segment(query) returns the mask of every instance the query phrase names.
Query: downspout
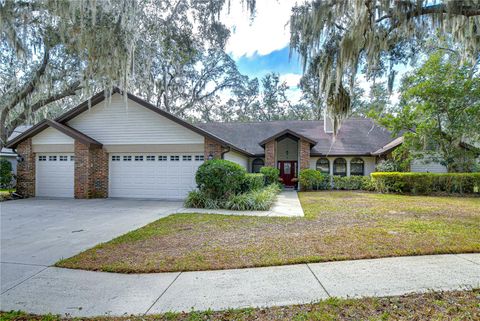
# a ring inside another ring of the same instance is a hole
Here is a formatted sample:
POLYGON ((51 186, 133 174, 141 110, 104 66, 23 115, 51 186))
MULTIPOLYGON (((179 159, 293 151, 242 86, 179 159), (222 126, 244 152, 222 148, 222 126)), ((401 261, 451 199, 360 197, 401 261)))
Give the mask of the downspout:
POLYGON ((224 154, 228 153, 228 151, 229 153, 231 149, 228 145, 221 153, 221 159, 224 159, 224 154))

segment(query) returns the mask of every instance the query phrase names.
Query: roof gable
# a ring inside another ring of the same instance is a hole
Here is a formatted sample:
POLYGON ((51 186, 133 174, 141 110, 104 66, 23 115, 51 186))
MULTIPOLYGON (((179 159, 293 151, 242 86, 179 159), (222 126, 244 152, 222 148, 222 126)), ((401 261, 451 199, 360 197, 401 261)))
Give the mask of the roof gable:
POLYGON ((312 145, 316 145, 317 142, 314 140, 297 133, 297 132, 291 130, 287 128, 287 129, 281 131, 265 139, 259 143, 262 147, 263 146, 268 142, 272 140, 275 140, 284 136, 292 136, 298 139, 302 139, 308 142, 312 145))
MULTIPOLYGON (((241 153, 251 156, 249 152, 205 130, 191 124, 159 108, 132 94, 125 92, 115 86, 113 89, 112 95, 116 93, 123 95, 127 94, 127 98, 141 106, 178 124, 202 136, 210 138, 210 139, 241 153)), ((88 100, 73 108, 55 119, 56 122, 64 125, 78 116, 103 102, 107 96, 107 92, 104 90, 93 96, 88 100)), ((7 147, 14 148, 21 142, 26 139, 35 135, 44 129, 48 127, 45 119, 20 135, 7 143, 7 147)))

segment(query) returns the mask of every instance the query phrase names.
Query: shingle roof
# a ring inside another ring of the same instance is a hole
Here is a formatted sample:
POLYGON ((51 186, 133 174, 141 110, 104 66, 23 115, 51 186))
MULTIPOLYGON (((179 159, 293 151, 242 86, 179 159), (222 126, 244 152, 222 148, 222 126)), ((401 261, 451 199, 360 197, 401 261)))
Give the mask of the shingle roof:
POLYGON ((313 121, 285 121, 230 123, 223 122, 199 123, 195 125, 215 135, 224 139, 239 148, 256 155, 264 155, 264 150, 259 143, 270 137, 284 130, 290 130, 316 141, 318 142, 311 150, 311 155, 369 155, 383 147, 395 139, 388 130, 383 127, 376 124, 372 119, 360 118, 350 118, 343 121, 342 125, 336 137, 331 134, 325 134, 323 120, 313 121))

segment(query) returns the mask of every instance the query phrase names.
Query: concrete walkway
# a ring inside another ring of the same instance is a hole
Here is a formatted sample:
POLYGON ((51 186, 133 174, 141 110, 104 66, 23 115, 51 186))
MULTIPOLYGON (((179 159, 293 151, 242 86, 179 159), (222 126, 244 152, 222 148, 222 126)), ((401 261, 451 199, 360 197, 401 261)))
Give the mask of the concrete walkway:
POLYGON ((0 310, 22 310, 35 313, 69 314, 73 316, 88 316, 157 313, 169 311, 181 311, 235 308, 309 303, 333 296, 338 297, 385 296, 432 290, 444 290, 467 289, 480 286, 480 254, 458 254, 391 258, 258 268, 212 271, 147 274, 118 274, 65 269, 35 265, 17 264, 10 273, 22 273, 29 270, 24 279, 1 294, 0 310))
POLYGON ((283 191, 278 195, 275 203, 269 211, 243 211, 225 210, 221 209, 217 210, 208 209, 188 208, 184 208, 180 209, 175 213, 208 213, 213 214, 234 215, 257 216, 280 217, 303 217, 304 213, 301 205, 296 191, 292 190, 290 191, 283 191))

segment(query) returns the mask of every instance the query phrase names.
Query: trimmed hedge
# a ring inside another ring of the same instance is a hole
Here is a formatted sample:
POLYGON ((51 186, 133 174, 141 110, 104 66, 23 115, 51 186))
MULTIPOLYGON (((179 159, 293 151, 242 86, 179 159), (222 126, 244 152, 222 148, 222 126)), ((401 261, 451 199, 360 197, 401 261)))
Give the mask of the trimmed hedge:
POLYGON ((195 178, 199 189, 206 195, 213 199, 225 199, 234 194, 241 192, 242 187, 246 174, 245 168, 231 161, 218 159, 210 160, 203 163, 197 170, 195 178))
POLYGON ((448 193, 480 193, 480 173, 450 173, 444 174, 426 173, 382 172, 376 172, 371 174, 373 185, 376 191, 384 193, 400 193, 423 194, 437 193, 441 192, 448 193))
POLYGON ((268 167, 262 167, 259 172, 265 176, 265 183, 266 185, 270 185, 276 183, 278 183, 279 179, 280 172, 279 169, 272 167, 270 167, 266 166, 268 167))
POLYGON ((259 173, 247 173, 244 179, 244 181, 242 187, 242 191, 246 192, 261 189, 265 184, 265 177, 263 174, 259 173))
POLYGON ((372 186, 370 181, 370 177, 366 176, 351 176, 347 177, 339 176, 332 176, 323 174, 319 171, 312 169, 305 169, 300 171, 299 179, 302 189, 307 190, 328 190, 332 189, 341 190, 372 190, 372 186))
POLYGON ((333 188, 337 190, 372 190, 371 179, 369 176, 351 176, 347 177, 339 176, 333 176, 333 188))
POLYGON ((313 169, 304 169, 300 171, 299 177, 299 181, 302 189, 307 190, 325 190, 330 189, 330 176, 322 174, 321 172, 313 169))

